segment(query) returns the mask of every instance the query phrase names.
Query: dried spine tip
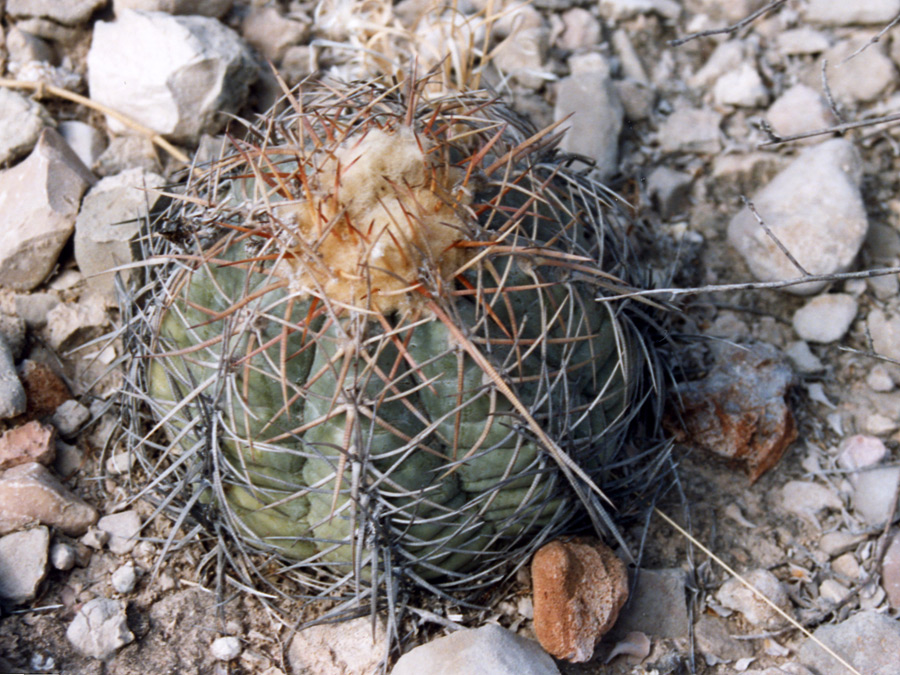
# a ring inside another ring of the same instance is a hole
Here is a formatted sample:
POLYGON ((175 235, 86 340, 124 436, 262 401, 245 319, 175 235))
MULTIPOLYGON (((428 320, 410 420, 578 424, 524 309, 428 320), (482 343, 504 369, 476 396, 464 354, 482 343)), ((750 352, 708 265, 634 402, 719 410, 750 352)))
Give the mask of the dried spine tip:
POLYGON ((588 486, 595 482, 624 512, 666 472, 667 454, 625 452, 626 433, 637 443, 639 419, 661 392, 653 346, 644 342, 629 303, 597 304, 595 297, 631 281, 632 261, 619 218, 603 188, 567 171, 554 152, 552 132, 534 133, 477 92, 429 101, 419 98, 420 82, 411 97, 376 85, 299 92, 301 104, 255 129, 258 146, 239 142, 166 216, 177 224, 182 248, 163 238, 149 239, 169 264, 150 267, 152 302, 132 321, 131 343, 146 356, 133 380, 146 383, 145 403, 174 449, 161 459, 147 452, 138 455, 156 477, 148 490, 166 492, 166 504, 209 505, 203 513, 229 528, 240 551, 263 550, 294 561, 289 572, 313 593, 350 588, 476 590, 494 582, 539 545, 583 517, 572 505, 583 501, 598 528, 609 519, 588 486))

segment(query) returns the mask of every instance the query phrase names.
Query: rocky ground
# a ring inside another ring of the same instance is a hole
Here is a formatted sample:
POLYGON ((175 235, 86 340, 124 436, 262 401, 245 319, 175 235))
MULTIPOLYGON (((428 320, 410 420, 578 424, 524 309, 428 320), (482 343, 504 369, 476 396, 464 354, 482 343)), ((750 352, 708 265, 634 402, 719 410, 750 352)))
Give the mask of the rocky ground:
MULTIPOLYGON (((358 78, 408 70, 413 52, 423 69, 444 61, 447 84, 482 80, 540 126, 574 113, 562 147, 589 157, 654 237, 673 279, 657 273, 656 286, 680 288, 803 278, 805 283, 776 289, 746 287, 678 296, 686 317, 678 323, 679 375, 699 381, 681 389, 687 412, 679 458, 680 492, 659 507, 861 673, 900 673, 900 536, 894 526, 900 471, 900 288, 897 275, 834 275, 900 265, 899 127, 876 121, 900 109, 900 35, 892 25, 900 0, 789 0, 730 31, 671 42, 738 23, 766 4, 755 0, 552 0, 456 3, 457 12, 426 11, 429 1, 233 2, 229 0, 5 0, 0 46, 0 261, 0 573, 0 670, 81 673, 206 672, 263 673, 366 673, 382 658, 367 620, 293 634, 290 606, 285 620, 247 593, 230 589, 222 607, 209 585, 216 565, 201 545, 185 546, 158 564, 169 526, 133 496, 128 453, 116 443, 114 401, 122 382, 116 343, 93 340, 112 330, 118 316, 110 267, 131 263, 141 218, 159 197, 143 188, 164 186, 183 166, 179 157, 212 157, 227 113, 250 117, 268 108, 281 90, 267 59, 289 86, 310 75, 358 78), (844 133, 766 144, 804 132, 854 122, 867 123, 844 133), (141 123, 141 129, 71 98, 78 94, 141 123), (470 57, 484 45, 493 58, 482 72, 470 57)), ((636 593, 590 663, 556 662, 494 627, 458 634, 400 672, 428 673, 469 653, 482 672, 835 674, 852 672, 748 591, 705 552, 656 515, 649 523, 636 593)), ((485 621, 533 638, 531 594, 523 578, 485 621)), ((637 525, 624 534, 637 545, 646 531, 637 525)))

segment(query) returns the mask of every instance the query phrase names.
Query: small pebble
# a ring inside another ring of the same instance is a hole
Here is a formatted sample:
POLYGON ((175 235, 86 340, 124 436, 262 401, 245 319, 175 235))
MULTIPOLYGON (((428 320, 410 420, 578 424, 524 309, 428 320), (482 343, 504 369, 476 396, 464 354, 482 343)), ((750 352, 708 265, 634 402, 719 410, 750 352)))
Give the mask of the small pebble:
POLYGON ((866 382, 870 389, 875 392, 882 393, 891 392, 894 388, 894 384, 886 368, 882 364, 873 366, 866 378, 866 382))
POLYGON ((126 594, 131 592, 134 588, 136 581, 136 572, 133 562, 129 562, 123 565, 113 572, 111 576, 111 584, 116 591, 121 594, 126 594))
POLYGON ((825 368, 823 363, 811 350, 807 342, 800 340, 791 343, 785 348, 785 353, 800 373, 805 374, 821 373, 825 368))
MULTIPOLYGON (((739 612, 753 625, 768 628, 775 628, 780 626, 786 621, 781 615, 737 579, 729 579, 720 588, 715 597, 723 606, 739 612)), ((768 570, 758 569, 745 573, 743 578, 777 606, 790 614, 791 604, 788 596, 778 578, 768 570)))
POLYGON ((96 598, 84 604, 78 612, 66 631, 66 635, 70 643, 84 655, 103 660, 110 658, 120 648, 134 641, 134 636, 128 628, 124 602, 103 598, 96 598))
POLYGON ((65 571, 72 569, 75 565, 76 561, 76 554, 75 549, 70 545, 62 542, 58 542, 53 544, 50 550, 50 560, 53 567, 58 570, 65 571))
POLYGON ((854 534, 844 531, 828 532, 822 536, 819 542, 819 549, 831 557, 838 556, 854 549, 861 543, 866 540, 865 534, 854 534))
POLYGON ((757 107, 765 105, 768 100, 768 91, 761 78, 757 69, 752 63, 744 62, 738 68, 726 73, 718 78, 713 88, 713 95, 715 103, 720 106, 757 107))
POLYGON ((799 337, 806 341, 827 344, 841 339, 846 333, 855 318, 858 307, 856 299, 847 294, 839 293, 828 293, 814 297, 795 313, 793 319, 793 327, 799 337))
POLYGON ((237 637, 229 636, 216 638, 210 645, 210 651, 213 657, 219 661, 230 661, 238 657, 242 650, 240 641, 237 637))
POLYGON ((128 473, 133 465, 135 460, 134 453, 125 451, 116 453, 109 457, 106 463, 106 469, 109 474, 114 475, 120 475, 128 473))
POLYGON ((51 418, 51 422, 57 429, 63 438, 72 438, 77 432, 90 418, 90 412, 88 408, 75 399, 69 399, 61 404, 56 410, 51 418))
POLYGON ((836 573, 841 574, 851 580, 858 578, 861 570, 860 566, 855 557, 852 553, 845 553, 835 559, 832 563, 832 568, 836 573))
POLYGON ((680 108, 674 112, 660 125, 658 137, 661 149, 665 152, 689 152, 706 154, 718 152, 721 147, 721 116, 713 111, 702 109, 680 108))
POLYGON ((96 524, 100 530, 108 533, 110 538, 108 543, 110 551, 121 555, 130 553, 136 544, 141 527, 141 521, 137 511, 130 510, 102 517, 96 524))
POLYGON ((836 604, 840 603, 849 593, 849 589, 839 582, 833 579, 827 579, 820 584, 819 589, 819 593, 821 598, 828 602, 836 604))
POLYGON ((54 428, 43 424, 37 421, 32 421, 6 431, 0 437, 0 470, 4 470, 18 465, 35 462, 48 466, 53 463, 56 457, 55 432, 54 428))
POLYGON ((80 542, 88 548, 101 551, 108 541, 110 537, 109 533, 100 529, 96 526, 91 526, 88 530, 85 535, 81 537, 80 542))
POLYGON ((817 483, 802 481, 789 481, 782 489, 782 507, 791 512, 803 516, 813 515, 825 509, 841 510, 842 504, 841 500, 828 488, 817 483))
POLYGON ((887 455, 888 449, 880 439, 872 436, 854 435, 844 439, 839 447, 838 464, 843 468, 849 471, 876 465, 887 455))
POLYGON ((27 530, 16 532, 0 538, 0 597, 14 604, 20 604, 32 599, 37 595, 38 587, 46 575, 50 537, 48 528, 42 526, 27 530))

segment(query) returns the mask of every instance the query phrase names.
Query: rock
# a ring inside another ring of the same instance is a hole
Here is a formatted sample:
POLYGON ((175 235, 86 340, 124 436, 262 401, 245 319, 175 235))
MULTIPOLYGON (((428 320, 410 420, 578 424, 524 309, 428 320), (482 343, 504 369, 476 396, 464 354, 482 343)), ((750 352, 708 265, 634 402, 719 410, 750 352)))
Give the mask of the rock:
POLYGON ((819 597, 827 603, 836 604, 840 603, 850 592, 848 588, 839 582, 833 579, 825 579, 819 586, 819 597))
POLYGON ((9 53, 10 65, 17 64, 25 64, 31 62, 49 62, 54 61, 56 57, 53 48, 45 41, 13 25, 9 30, 6 39, 6 45, 9 53))
POLYGON ((712 154, 718 152, 721 147, 721 115, 710 110, 702 109, 679 108, 666 118, 659 128, 658 138, 661 149, 665 152, 682 152, 704 154, 712 154))
POLYGON ((624 110, 608 75, 600 71, 579 73, 562 79, 559 84, 553 118, 558 121, 571 115, 565 124, 569 128, 560 145, 563 150, 584 155, 596 161, 596 169, 601 177, 609 177, 618 170, 618 145, 624 117, 624 110))
POLYGON ((11 89, 0 88, 0 165, 9 164, 31 151, 36 143, 43 128, 54 123, 52 118, 43 106, 11 89))
POLYGON ((851 471, 876 465, 888 454, 888 450, 884 443, 879 438, 857 434, 844 439, 839 446, 837 462, 844 469, 851 471))
POLYGON ((747 43, 739 40, 728 40, 717 45, 702 67, 688 79, 688 84, 695 88, 706 88, 728 72, 735 71, 748 59, 752 59, 754 55, 750 53, 747 43))
MULTIPOLYGON (((865 239, 868 223, 860 192, 861 166, 859 154, 850 142, 842 139, 833 139, 807 149, 753 198, 753 203, 761 217, 772 232, 810 274, 828 274, 846 270, 852 262, 865 239)), ((732 218, 728 228, 728 240, 740 253, 756 278, 765 281, 796 279, 802 274, 782 252, 748 209, 744 208, 732 218)), ((824 288, 825 281, 790 286, 783 290, 800 295, 816 294, 824 288)))
MULTIPOLYGON (((250 85, 259 75, 250 52, 238 36, 215 19, 198 16, 173 16, 161 13, 122 10, 115 22, 97 22, 94 27, 92 44, 87 58, 91 98, 124 114, 174 140, 195 141, 202 132, 214 133, 225 123, 223 113, 236 112, 246 99, 250 85)), ((110 129, 117 134, 125 130, 122 124, 112 118, 106 118, 110 129)))
POLYGON ((154 146, 150 140, 143 136, 125 135, 127 136, 112 136, 107 147, 96 161, 95 166, 98 175, 109 176, 121 173, 128 170, 137 168, 149 173, 157 172, 162 170, 161 165, 154 146))
POLYGON ((46 576, 50 535, 47 527, 38 527, 0 537, 0 597, 14 604, 21 604, 34 598, 37 594, 38 587, 46 576))
POLYGON ((42 18, 49 19, 57 23, 69 26, 85 23, 95 11, 106 4, 106 0, 6 0, 6 13, 19 18, 42 18))
POLYGON ((55 428, 36 421, 32 421, 6 431, 0 437, 0 470, 4 470, 24 463, 36 462, 49 467, 56 459, 55 428))
POLYGON ((114 571, 111 576, 110 583, 116 591, 121 594, 128 594, 134 589, 136 581, 136 572, 133 562, 129 561, 114 571))
POLYGON ((113 7, 117 16, 127 10, 136 10, 164 12, 175 15, 197 15, 220 18, 230 10, 233 4, 233 0, 113 0, 113 7))
POLYGON ((27 405, 27 398, 25 390, 17 374, 12 352, 5 337, 0 334, 0 420, 15 417, 25 412, 27 405))
POLYGON ((20 364, 18 370, 19 376, 26 394, 28 413, 33 416, 38 417, 53 413, 63 403, 72 397, 67 386, 57 374, 45 364, 27 359, 20 364))
POLYGON ((843 26, 857 24, 888 24, 900 11, 900 0, 869 0, 863 3, 849 3, 838 0, 809 0, 805 7, 804 16, 809 22, 835 26, 843 26))
POLYGON ((51 418, 51 422, 64 438, 72 438, 77 432, 90 418, 90 410, 85 406, 74 399, 70 399, 59 406, 51 418))
POLYGON ((603 17, 617 22, 632 19, 643 14, 657 14, 666 19, 673 20, 679 18, 681 11, 681 5, 674 0, 604 0, 600 5, 600 10, 603 17))
POLYGON ((717 105, 727 105, 739 107, 758 107, 767 104, 769 94, 755 66, 750 63, 744 62, 736 69, 728 72, 718 78, 713 89, 713 98, 717 105))
POLYGON ((0 172, 0 284, 14 290, 29 290, 40 284, 51 272, 62 248, 73 231, 75 218, 82 194, 95 179, 57 132, 45 127, 31 155, 13 168, 0 172))
POLYGON ((889 392, 894 389, 894 384, 887 369, 882 364, 877 364, 871 369, 866 377, 866 385, 874 392, 880 393, 889 392))
POLYGON ((809 345, 803 340, 789 343, 784 351, 798 372, 802 374, 810 374, 819 373, 823 371, 825 367, 821 360, 811 351, 809 345))
MULTIPOLYGON (((768 604, 761 599, 737 579, 729 579, 720 588, 716 595, 716 599, 721 605, 741 613, 747 621, 756 626, 770 629, 781 627, 786 620, 768 604)), ((791 604, 788 596, 777 577, 766 569, 757 569, 744 574, 744 579, 780 608, 790 614, 791 604)))
POLYGON ((842 293, 826 293, 813 298, 795 313, 793 317, 793 327, 798 336, 806 341, 826 344, 840 340, 846 333, 856 316, 858 308, 857 301, 853 296, 842 293))
MULTIPOLYGON (((770 106, 765 115, 773 131, 780 137, 784 137, 825 128, 834 125, 836 121, 825 99, 817 92, 810 87, 799 83, 786 91, 770 106)), ((828 139, 828 134, 805 139, 804 143, 813 144, 828 139)))
MULTIPOLYGON (((830 90, 837 101, 853 105, 877 100, 897 79, 897 71, 892 61, 884 52, 882 44, 872 44, 848 61, 848 57, 869 41, 866 38, 842 41, 825 52, 820 59, 828 61, 826 72, 830 90)), ((821 82, 821 66, 817 66, 810 74, 810 81, 821 82)))
POLYGON ((693 180, 692 175, 684 172, 675 170, 664 166, 654 168, 647 178, 647 190, 651 198, 654 199, 661 216, 665 219, 670 219, 688 207, 690 191, 693 180))
POLYGON ((78 345, 103 334, 109 320, 106 311, 105 303, 98 295, 89 295, 74 303, 62 303, 53 308, 48 314, 47 332, 49 345, 58 352, 64 352, 78 345))
POLYGON ((60 302, 56 294, 43 292, 44 293, 14 294, 15 309, 16 313, 25 323, 28 328, 34 330, 42 328, 46 323, 46 318, 49 311, 60 302))
POLYGON ((900 534, 894 534, 889 543, 882 563, 881 572, 882 585, 886 593, 890 606, 895 609, 900 609, 900 534))
POLYGON ((623 29, 619 29, 612 32, 611 43, 620 63, 622 78, 649 87, 650 81, 641 58, 638 54, 627 31, 623 29))
POLYGON ((316 49, 307 45, 290 47, 286 50, 281 62, 280 71, 282 75, 290 86, 294 86, 309 76, 317 72, 319 68, 316 49))
MULTIPOLYGON (((139 246, 136 242, 149 212, 153 212, 162 198, 156 189, 166 184, 162 176, 136 168, 103 178, 85 196, 75 224, 75 257, 81 272, 87 276, 89 285, 102 296, 111 300, 115 299, 115 288, 113 268, 131 263, 140 257, 139 246)), ((127 284, 133 273, 124 269, 118 273, 127 284)))
POLYGON ((656 98, 656 92, 649 86, 633 80, 612 80, 623 107, 626 119, 633 121, 640 121, 650 118, 656 98))
POLYGON ((854 549, 861 543, 866 540, 865 535, 859 534, 852 534, 848 532, 839 531, 824 534, 820 540, 819 545, 819 549, 831 557, 834 557, 854 549))
POLYGON ((832 570, 836 573, 842 575, 851 580, 855 580, 860 577, 861 569, 859 563, 854 555, 850 553, 845 553, 835 559, 832 563, 832 570))
POLYGON ((240 641, 237 637, 229 636, 216 638, 210 645, 211 656, 218 661, 230 661, 238 657, 242 650, 240 641))
MULTIPOLYGON (((516 81, 523 86, 532 89, 540 88, 549 77, 544 64, 546 53, 546 30, 540 25, 523 25, 518 27, 496 47, 492 57, 493 64, 500 72, 516 81)), ((537 11, 528 7, 533 13, 537 11)))
POLYGON ((437 639, 414 649, 400 658, 390 675, 468 675, 475 673, 482 675, 559 675, 559 671, 553 661, 536 642, 519 636, 495 624, 488 624, 476 629, 460 630, 448 636, 437 639))
POLYGON ((890 514, 894 495, 900 482, 900 467, 883 467, 869 470, 860 471, 851 475, 850 479, 853 486, 853 494, 852 501, 854 510, 869 525, 880 528, 885 525, 890 514))
POLYGON ((689 439, 691 443, 717 455, 744 464, 752 482, 777 463, 797 434, 796 425, 784 398, 794 381, 793 372, 775 348, 759 342, 748 349, 738 348, 722 349, 712 370, 704 379, 679 385, 677 391, 681 406, 678 418, 669 420, 668 425, 680 440, 689 439))
POLYGON ((55 527, 66 534, 76 536, 83 534, 98 519, 96 510, 66 489, 43 465, 36 463, 27 463, 8 469, 0 475, 0 535, 37 523, 55 527))
MULTIPOLYGON (((860 611, 837 625, 825 624, 816 629, 813 635, 843 658, 861 673, 873 675, 900 675, 900 662, 896 659, 900 651, 900 622, 886 615, 873 611, 860 611)), ((798 661, 821 675, 846 675, 847 669, 811 639, 806 639, 798 652, 798 661)))
POLYGON ((61 542, 57 542, 52 545, 50 549, 50 560, 53 567, 58 570, 62 571, 66 571, 71 569, 75 566, 77 557, 75 549, 71 545, 61 542))
POLYGON ((781 493, 781 505, 788 511, 804 517, 814 515, 825 509, 840 510, 843 505, 839 497, 828 488, 817 483, 802 481, 790 481, 783 486, 781 493))
POLYGON ((6 340, 5 341, 13 361, 18 361, 24 352, 26 344, 26 325, 24 320, 18 316, 0 310, 0 339, 6 340))
POLYGON ((613 625, 628 596, 628 580, 625 566, 610 549, 598 541, 585 539, 556 540, 545 545, 535 553, 531 566, 534 600, 534 631, 542 647, 554 657, 572 662, 585 662, 591 658, 596 644, 613 625))
POLYGON ((137 511, 130 510, 102 517, 97 523, 97 527, 103 532, 107 532, 110 536, 108 544, 110 551, 120 555, 129 554, 136 544, 141 527, 141 521, 137 511))
POLYGON ((79 543, 89 549, 101 551, 108 541, 110 537, 109 533, 101 530, 95 526, 91 526, 85 535, 80 539, 79 543))
POLYGON ((273 6, 252 6, 244 18, 241 25, 241 31, 246 42, 256 49, 267 59, 278 64, 290 47, 302 43, 307 40, 310 30, 306 24, 285 17, 273 6))
POLYGON ((325 624, 311 627, 297 632, 290 645, 288 656, 294 674, 315 673, 319 675, 362 675, 375 672, 387 655, 386 634, 384 624, 379 618, 376 623, 374 636, 371 618, 362 617, 338 624, 325 624))
POLYGON ((808 26, 803 26, 783 31, 776 36, 776 43, 780 52, 785 56, 817 54, 826 51, 830 45, 830 41, 826 35, 808 26))
POLYGON ((124 602, 103 598, 96 598, 84 604, 78 612, 66 631, 66 635, 70 643, 82 654, 102 660, 110 659, 118 649, 132 642, 135 638, 128 628, 124 602))
POLYGON ((637 575, 637 582, 632 596, 623 608, 612 632, 616 636, 623 636, 630 632, 641 632, 660 639, 680 639, 689 636, 690 622, 685 594, 685 572, 680 569, 641 569, 637 575))
POLYGON ((601 27, 598 21, 589 10, 579 7, 574 7, 562 13, 561 18, 564 27, 556 42, 556 46, 561 49, 574 51, 583 48, 587 48, 599 44, 601 37, 601 27))
POLYGON ((751 644, 745 641, 738 640, 732 637, 725 621, 714 616, 704 615, 696 623, 694 629, 694 637, 698 648, 704 655, 710 665, 723 662, 730 662, 749 657, 753 655, 753 649, 751 644))
POLYGON ((105 148, 107 143, 104 135, 91 125, 77 120, 67 120, 59 123, 58 131, 86 167, 93 167, 105 148))

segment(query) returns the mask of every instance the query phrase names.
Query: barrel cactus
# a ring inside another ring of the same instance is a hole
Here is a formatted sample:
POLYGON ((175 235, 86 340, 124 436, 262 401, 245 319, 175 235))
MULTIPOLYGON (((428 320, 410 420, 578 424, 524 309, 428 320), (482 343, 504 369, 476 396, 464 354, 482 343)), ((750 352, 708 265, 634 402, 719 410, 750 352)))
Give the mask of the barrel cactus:
POLYGON ((483 93, 452 94, 429 101, 415 83, 393 88, 376 84, 311 88, 289 96, 287 109, 265 118, 208 167, 194 171, 182 194, 154 228, 148 279, 131 321, 133 346, 141 355, 132 384, 153 415, 141 455, 162 508, 180 504, 182 516, 226 530, 244 553, 267 554, 317 592, 330 593, 346 588, 424 588, 441 593, 487 587, 551 537, 592 515, 600 526, 611 505, 625 510, 649 490, 665 461, 664 455, 638 448, 658 414, 661 384, 656 353, 645 337, 637 301, 602 301, 632 284, 641 266, 630 250, 627 227, 606 190, 571 170, 555 148, 557 130, 538 132, 483 93))

